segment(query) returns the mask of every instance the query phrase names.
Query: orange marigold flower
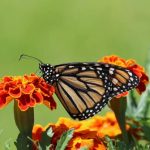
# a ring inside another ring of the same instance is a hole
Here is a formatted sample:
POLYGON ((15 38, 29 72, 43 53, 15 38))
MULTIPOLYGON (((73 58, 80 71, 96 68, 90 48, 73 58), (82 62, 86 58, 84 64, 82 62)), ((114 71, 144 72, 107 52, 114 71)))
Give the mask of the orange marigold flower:
POLYGON ((73 120, 69 118, 60 117, 56 124, 57 125, 59 126, 61 124, 65 124, 68 128, 72 128, 79 129, 81 127, 82 123, 78 121, 74 120, 73 120))
MULTIPOLYGON (((112 138, 117 136, 121 134, 121 130, 120 129, 117 121, 113 112, 109 112, 104 116, 96 116, 90 119, 82 121, 75 121, 68 118, 60 118, 57 122, 56 124, 50 124, 44 128, 43 128, 40 126, 34 126, 33 131, 33 135, 32 133, 33 140, 40 140, 41 131, 46 131, 46 127, 47 128, 51 127, 54 134, 53 136, 50 144, 52 144, 55 149, 56 146, 58 141, 63 133, 68 130, 72 128, 74 128, 74 133, 72 138, 69 142, 66 148, 66 150, 71 150, 78 149, 86 147, 91 150, 99 150, 100 148, 103 150, 107 149, 106 148, 104 144, 102 139, 107 135, 112 138)), ((126 129, 128 130, 131 128, 127 125, 126 124, 126 129)))
MULTIPOLYGON (((92 118, 88 120, 82 121, 82 127, 81 125, 80 130, 82 130, 86 128, 91 130, 92 131, 97 131, 97 133, 98 137, 102 138, 106 136, 107 134, 110 137, 114 137, 122 133, 121 132, 119 125, 117 121, 114 113, 110 112, 109 112, 104 116, 95 116, 92 118)), ((129 128, 129 127, 127 124, 126 127, 127 131, 129 128)))
POLYGON ((2 108, 8 104, 8 103, 14 99, 18 102, 18 107, 23 111, 27 110, 29 107, 33 107, 37 104, 43 103, 49 107, 51 109, 52 109, 56 108, 56 104, 53 98, 52 97, 53 93, 55 92, 54 87, 46 83, 43 79, 33 74, 30 75, 19 76, 11 77, 7 76, 1 79, 0 84, 0 108, 2 108))
MULTIPOLYGON (((106 149, 102 141, 98 138, 97 133, 96 131, 90 131, 89 129, 85 129, 81 131, 75 131, 73 135, 73 137, 69 142, 66 148, 66 150, 77 150, 83 148, 88 148, 90 150, 100 150, 97 148, 101 148, 102 150, 106 150, 106 149)), ((48 128, 51 127, 54 134, 53 136, 50 144, 54 145, 53 146, 53 149, 55 149, 57 142, 60 138, 62 134, 66 131, 70 129, 70 128, 67 127, 66 124, 52 125, 51 123, 49 127, 48 125, 47 128, 45 128, 39 125, 35 125, 33 128, 32 133, 32 139, 37 142, 41 140, 42 133, 48 128)))
POLYGON ((73 150, 82 148, 86 148, 90 149, 93 148, 94 144, 94 143, 93 139, 82 139, 81 137, 77 137, 73 139, 70 143, 71 143, 68 147, 67 149, 73 150))
POLYGON ((85 148, 89 150, 106 150, 106 148, 102 141, 97 139, 87 138, 89 139, 84 139, 80 137, 76 137, 72 139, 69 143, 66 149, 67 150, 79 150, 83 148, 85 148))
MULTIPOLYGON (((140 80, 139 84, 136 88, 136 89, 138 92, 140 94, 145 91, 146 87, 146 83, 147 85, 149 81, 149 79, 145 72, 144 68, 136 63, 136 61, 131 59, 127 60, 126 60, 115 55, 110 55, 112 56, 106 56, 99 60, 99 62, 102 62, 116 65, 126 68, 130 70, 136 74, 139 78, 140 80)), ((125 92, 121 94, 116 97, 126 96, 129 93, 127 92, 125 92)))

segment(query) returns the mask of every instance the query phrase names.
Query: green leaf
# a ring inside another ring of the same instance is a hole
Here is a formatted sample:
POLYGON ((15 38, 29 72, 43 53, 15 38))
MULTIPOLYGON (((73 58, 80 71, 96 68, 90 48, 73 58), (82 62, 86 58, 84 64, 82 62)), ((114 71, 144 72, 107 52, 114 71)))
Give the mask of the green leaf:
MULTIPOLYGON (((46 150, 50 150, 51 144, 48 146, 46 146, 46 150)), ((42 148, 42 150, 43 150, 43 149, 42 148)))
POLYGON ((126 147, 125 143, 121 141, 117 141, 116 149, 119 150, 125 150, 126 148, 126 147))
POLYGON ((56 150, 65 150, 66 147, 71 138, 73 137, 74 129, 71 129, 69 130, 65 132, 64 132, 60 138, 57 143, 56 150))
POLYGON ((43 150, 40 144, 39 144, 37 148, 39 150, 43 150))
POLYGON ((148 85, 147 89, 142 95, 140 99, 140 102, 139 102, 135 116, 135 117, 142 118, 147 118, 148 117, 150 112, 149 113, 150 109, 150 85, 148 85))
POLYGON ((42 133, 42 136, 40 142, 39 142, 35 144, 35 141, 33 140, 29 137, 28 138, 32 143, 36 145, 38 150, 49 150, 51 145, 51 140, 54 134, 51 127, 47 128, 45 132, 42 133))
POLYGON ((146 143, 148 144, 136 144, 133 148, 133 150, 150 150, 150 143, 146 143))
POLYGON ((51 138, 52 138, 54 134, 52 128, 50 127, 47 131, 47 135, 51 138))
POLYGON ((51 127, 49 127, 49 129, 48 127, 46 131, 42 133, 42 137, 40 142, 39 143, 39 144, 42 149, 42 150, 46 150, 48 146, 49 147, 51 143, 51 140, 54 134, 51 127))
POLYGON ((127 111, 126 112, 127 116, 131 117, 135 117, 134 116, 136 112, 137 108, 136 98, 134 94, 134 91, 133 90, 129 92, 127 99, 127 111))
POLYGON ((116 150, 116 149, 113 143, 113 140, 111 139, 107 136, 105 136, 105 138, 107 145, 108 150, 116 150))
POLYGON ((25 134, 19 133, 17 139, 14 143, 17 149, 18 150, 31 150, 32 146, 33 146, 33 142, 29 139, 30 135, 29 137, 25 134))
POLYGON ((146 139, 149 141, 150 141, 150 123, 146 123, 144 124, 143 124, 142 128, 146 139))
POLYGON ((81 147, 80 150, 89 150, 89 148, 87 147, 81 147))

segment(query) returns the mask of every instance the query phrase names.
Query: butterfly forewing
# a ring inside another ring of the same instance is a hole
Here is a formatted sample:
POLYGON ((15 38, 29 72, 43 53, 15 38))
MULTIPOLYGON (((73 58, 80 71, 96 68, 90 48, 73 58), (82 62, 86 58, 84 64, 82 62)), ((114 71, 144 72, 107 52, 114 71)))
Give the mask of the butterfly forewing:
POLYGON ((100 111, 108 102, 113 97, 119 94, 130 90, 138 85, 139 80, 137 76, 129 70, 128 69, 113 65, 109 64, 101 63, 73 63, 69 64, 66 64, 54 66, 54 73, 57 77, 57 79, 55 79, 54 85, 56 89, 56 94, 62 103, 65 108, 71 116, 72 118, 82 120, 86 119, 94 115, 100 111))
MULTIPOLYGON (((85 81, 80 80, 79 76, 77 81, 75 77, 72 77, 71 76, 72 81, 70 82, 68 81, 71 81, 66 79, 71 77, 69 76, 70 77, 64 76, 63 75, 59 78, 59 81, 58 85, 61 85, 61 89, 60 87, 56 92, 57 95, 61 94, 59 93, 64 94, 66 96, 62 95, 62 97, 59 96, 59 98, 62 102, 64 106, 64 103, 68 105, 67 107, 71 108, 71 109, 67 110, 72 117, 74 118, 85 119, 91 116, 92 116, 93 109, 98 102, 102 99, 102 95, 104 94, 105 90, 105 88, 101 86, 98 85, 100 84, 93 84, 92 82, 89 84, 85 81), (78 113, 73 113, 74 109, 76 109, 76 111, 74 111, 78 113), (72 109, 72 104, 75 107, 72 109), (63 93, 62 92, 63 90, 63 93), (71 104, 71 107, 70 106, 71 104)), ((92 80, 96 79, 97 81, 97 78, 95 78, 92 80)), ((93 78, 89 78, 91 79, 93 78)), ((90 80, 89 81, 90 83, 90 80)))

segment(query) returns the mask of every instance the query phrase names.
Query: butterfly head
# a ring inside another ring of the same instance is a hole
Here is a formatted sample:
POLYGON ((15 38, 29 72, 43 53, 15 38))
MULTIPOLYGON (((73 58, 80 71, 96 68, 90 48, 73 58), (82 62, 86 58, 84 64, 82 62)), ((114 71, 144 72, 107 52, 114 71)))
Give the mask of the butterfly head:
POLYGON ((53 71, 53 66, 49 65, 51 64, 46 64, 40 63, 39 66, 40 70, 44 73, 45 72, 49 72, 53 71))
POLYGON ((53 84, 54 80, 53 75, 54 77, 54 67, 52 65, 48 64, 45 64, 41 63, 40 62, 39 67, 42 73, 42 75, 45 81, 50 84, 53 84))

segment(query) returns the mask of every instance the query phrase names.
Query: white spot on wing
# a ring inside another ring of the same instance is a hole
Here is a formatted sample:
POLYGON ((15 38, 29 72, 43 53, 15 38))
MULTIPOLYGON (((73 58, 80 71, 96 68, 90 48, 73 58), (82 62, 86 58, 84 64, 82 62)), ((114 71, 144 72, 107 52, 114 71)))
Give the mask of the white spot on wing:
POLYGON ((128 83, 128 86, 131 86, 131 83, 128 83))
POLYGON ((75 66, 69 66, 69 68, 73 68, 75 66))
POLYGON ((131 76, 132 76, 132 73, 130 72, 127 73, 131 76))
POLYGON ((111 70, 109 70, 109 74, 111 74, 112 76, 113 72, 112 70, 111 70))
POLYGON ((112 89, 115 91, 119 90, 115 87, 112 89))
POLYGON ((98 67, 97 70, 102 70, 102 68, 98 67))
POLYGON ((109 67, 109 65, 107 64, 105 64, 105 67, 109 67))
POLYGON ((97 64, 96 62, 95 66, 99 66, 98 62, 97 64))
POLYGON ((58 75, 60 74, 56 74, 56 77, 60 76, 58 75))
POLYGON ((87 109, 86 112, 87 113, 90 111, 87 109))
POLYGON ((134 80, 131 76, 130 79, 132 82, 134 80))
POLYGON ((94 70, 94 68, 92 67, 89 68, 92 70, 94 70))
POLYGON ((80 69, 85 70, 86 70, 86 67, 83 67, 80 69))

